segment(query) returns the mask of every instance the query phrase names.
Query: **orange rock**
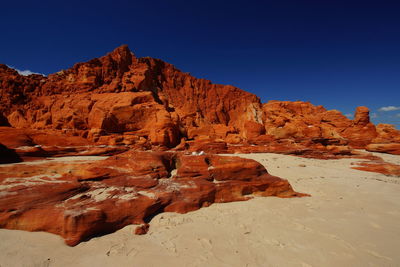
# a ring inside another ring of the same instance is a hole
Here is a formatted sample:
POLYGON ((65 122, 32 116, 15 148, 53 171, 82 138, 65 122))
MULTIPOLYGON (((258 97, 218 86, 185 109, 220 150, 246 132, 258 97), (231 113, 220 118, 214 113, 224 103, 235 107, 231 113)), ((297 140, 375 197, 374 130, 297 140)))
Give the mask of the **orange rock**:
POLYGON ((342 145, 349 145, 354 148, 364 148, 372 142, 393 143, 399 142, 400 135, 394 127, 382 125, 377 128, 370 122, 369 115, 369 111, 367 107, 358 107, 355 113, 354 120, 350 120, 338 111, 333 110, 329 111, 320 106, 314 106, 306 102, 297 101, 293 102, 285 101, 271 101, 263 105, 264 116, 267 133, 278 139, 285 139, 290 138, 296 140, 296 142, 302 142, 307 139, 316 140, 320 140, 319 142, 325 146, 334 140, 342 145))
POLYGON ((369 116, 369 109, 366 107, 358 107, 355 112, 354 119, 352 125, 344 130, 341 135, 349 140, 350 145, 356 148, 363 148, 373 140, 377 135, 376 129, 374 125, 370 123, 369 116))
MULTIPOLYGON (((115 231, 129 224, 142 224, 150 218, 163 211, 179 212, 183 213, 208 206, 213 203, 246 200, 256 196, 269 196, 288 197, 305 196, 294 191, 288 181, 269 175, 263 166, 253 160, 212 155, 194 156, 168 152, 136 152, 130 151, 101 161, 89 162, 80 161, 64 163, 61 158, 57 161, 45 161, 30 165, 0 165, 0 228, 17 229, 31 231, 45 231, 62 236, 67 244, 72 246, 94 236, 115 231)), ((149 230, 147 225, 135 231, 142 234, 149 230)))
POLYGON ((314 106, 308 102, 272 101, 262 105, 258 97, 232 86, 213 84, 207 80, 194 78, 190 74, 181 72, 172 65, 157 59, 147 58, 137 58, 125 44, 102 57, 83 63, 79 63, 70 68, 45 77, 41 75, 22 76, 5 65, 0 65, 0 125, 10 125, 17 128, 55 130, 87 138, 91 141, 107 145, 128 145, 139 148, 167 149, 178 145, 183 137, 189 140, 221 139, 231 144, 244 144, 248 142, 259 145, 284 139, 291 139, 304 145, 311 140, 321 140, 320 144, 324 144, 339 139, 341 144, 363 149, 369 143, 399 143, 399 134, 387 127, 377 129, 369 120, 369 110, 365 107, 357 108, 354 120, 349 120, 337 110, 328 111, 321 106, 314 106), (115 137, 126 132, 130 132, 138 138, 127 139, 115 137))
POLYGON ((188 151, 193 152, 197 152, 216 153, 226 153, 227 151, 227 143, 222 140, 218 140, 204 139, 202 140, 188 141, 187 143, 189 147, 188 151))
POLYGON ((372 143, 400 143, 400 130, 398 130, 393 126, 395 125, 385 124, 378 124, 376 127, 377 134, 376 138, 372 140, 372 143))
POLYGON ((263 108, 265 121, 265 126, 267 133, 280 139, 292 138, 296 140, 300 140, 318 138, 344 138, 337 134, 351 125, 351 121, 339 112, 334 110, 328 111, 321 106, 314 106, 308 102, 294 101, 296 102, 284 101, 271 101, 266 104, 263 104, 263 108))
POLYGON ((143 224, 139 226, 136 227, 135 232, 136 235, 143 235, 147 233, 149 229, 150 225, 146 223, 144 224, 143 224))
POLYGON ((369 151, 373 152, 388 153, 398 155, 400 155, 400 143, 391 143, 387 144, 370 144, 366 146, 366 150, 369 151))
POLYGON ((244 125, 244 137, 249 140, 252 140, 260 136, 261 135, 265 134, 265 128, 263 124, 252 121, 246 121, 244 125))
POLYGON ((40 75, 21 76, 15 71, 2 64, 0 68, 0 79, 4 88, 2 92, 2 107, 0 113, 6 115, 11 125, 18 128, 27 127, 38 129, 77 129, 81 130, 102 129, 107 132, 142 131, 152 144, 171 147, 177 145, 181 137, 192 130, 202 128, 205 135, 223 138, 229 133, 238 133, 244 131, 244 121, 262 122, 262 113, 259 99, 255 96, 232 86, 216 85, 207 80, 197 79, 160 60, 148 58, 136 58, 127 46, 121 46, 105 56, 85 63, 79 63, 69 69, 45 77, 40 75))
POLYGON ((364 171, 380 173, 385 175, 400 176, 400 165, 384 162, 385 161, 379 162, 375 162, 371 161, 373 162, 361 162, 356 164, 360 166, 353 167, 351 168, 364 171))

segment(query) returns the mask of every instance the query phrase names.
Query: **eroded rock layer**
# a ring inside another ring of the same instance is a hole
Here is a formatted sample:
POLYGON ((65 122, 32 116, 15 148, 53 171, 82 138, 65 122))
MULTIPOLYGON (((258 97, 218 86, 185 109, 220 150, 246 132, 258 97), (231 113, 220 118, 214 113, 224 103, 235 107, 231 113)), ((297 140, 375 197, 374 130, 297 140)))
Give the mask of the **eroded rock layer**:
POLYGON ((194 156, 168 152, 137 152, 132 151, 96 161, 91 157, 65 157, 24 163, 0 165, 0 228, 34 231, 45 231, 62 236, 68 245, 75 245, 82 241, 94 236, 115 231, 129 224, 140 224, 146 222, 153 216, 164 211, 184 213, 215 203, 247 200, 255 196, 295 197, 304 195, 295 192, 286 180, 269 175, 266 169, 256 161, 242 158, 211 155, 194 156))
MULTIPOLYGON (((272 152, 327 159, 342 157, 367 158, 371 156, 354 149, 362 147, 370 151, 400 154, 400 132, 391 125, 373 125, 369 119, 369 110, 365 107, 357 108, 353 121, 338 112, 304 102, 271 101, 263 105, 257 96, 231 86, 213 84, 207 80, 195 78, 158 59, 136 57, 127 46, 122 46, 108 54, 47 76, 37 75, 22 76, 5 65, 0 65, 0 228, 45 231, 61 235, 70 246, 94 236, 114 231, 128 224, 142 224, 135 232, 142 235, 148 231, 148 219, 162 211, 187 212, 215 203, 246 200, 256 195, 286 197, 303 196, 294 191, 286 180, 269 175, 263 166, 252 160, 212 155, 216 153, 239 153, 272 152), (6 163, 28 161, 15 164, 6 163)), ((382 163, 380 167, 376 165, 363 167, 384 173, 398 173, 398 169, 382 163)))
POLYGON ((75 65, 69 69, 60 71, 47 77, 39 75, 22 76, 5 65, 0 65, 0 125, 39 130, 58 131, 62 134, 79 136, 99 145, 125 145, 137 147, 166 149, 175 147, 187 149, 190 143, 192 148, 208 147, 213 151, 221 150, 221 142, 226 143, 225 147, 232 145, 264 145, 268 144, 269 148, 294 143, 292 147, 301 146, 317 151, 346 151, 352 148, 366 148, 370 150, 397 154, 400 141, 400 132, 389 125, 374 125, 370 122, 368 107, 358 107, 352 121, 336 110, 327 110, 321 106, 314 106, 307 102, 271 101, 262 105, 258 97, 232 86, 213 84, 207 80, 194 78, 190 74, 181 72, 172 65, 154 58, 138 58, 125 46, 121 46, 105 56, 75 65))

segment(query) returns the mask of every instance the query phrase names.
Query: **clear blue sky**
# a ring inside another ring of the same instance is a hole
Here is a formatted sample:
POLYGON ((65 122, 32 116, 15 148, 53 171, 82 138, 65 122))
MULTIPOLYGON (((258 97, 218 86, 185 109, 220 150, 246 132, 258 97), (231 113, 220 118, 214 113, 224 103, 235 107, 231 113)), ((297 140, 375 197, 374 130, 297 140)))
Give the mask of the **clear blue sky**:
POLYGON ((22 70, 28 69, 32 71, 47 74, 70 67, 75 63, 101 56, 122 44, 127 44, 138 57, 149 56, 162 59, 197 77, 208 79, 216 83, 231 84, 260 96, 263 102, 270 100, 302 100, 331 109, 337 109, 346 114, 353 113, 356 106, 365 105, 372 110, 374 122, 394 123, 400 129, 400 1, 343 1, 339 0, 287 1, 112 1, 21 1, 2 1, 0 9, 0 62, 22 70), (381 107, 394 106, 388 111, 379 111, 381 107))

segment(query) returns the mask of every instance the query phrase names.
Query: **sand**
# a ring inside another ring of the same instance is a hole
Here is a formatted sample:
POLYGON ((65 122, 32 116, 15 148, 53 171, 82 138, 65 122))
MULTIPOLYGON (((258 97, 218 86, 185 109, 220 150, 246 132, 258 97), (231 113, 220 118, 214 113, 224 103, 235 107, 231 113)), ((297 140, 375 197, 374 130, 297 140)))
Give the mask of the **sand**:
MULTIPOLYGON (((282 199, 273 197, 253 199, 249 201, 213 205, 187 214, 162 213, 157 216, 151 221, 149 234, 141 236, 133 235, 134 226, 128 226, 112 234, 94 238, 75 247, 67 247, 59 236, 46 233, 35 233, 0 229, 0 266, 185 266, 368 266, 400 266, 400 177, 391 177, 379 174, 350 169, 350 163, 358 161, 354 159, 328 160, 305 159, 292 156, 272 154, 249 154, 240 156, 255 159, 265 165, 271 174, 288 179, 296 191, 310 193, 312 197, 289 199, 282 199)), ((377 154, 389 162, 400 164, 400 156, 377 154)))

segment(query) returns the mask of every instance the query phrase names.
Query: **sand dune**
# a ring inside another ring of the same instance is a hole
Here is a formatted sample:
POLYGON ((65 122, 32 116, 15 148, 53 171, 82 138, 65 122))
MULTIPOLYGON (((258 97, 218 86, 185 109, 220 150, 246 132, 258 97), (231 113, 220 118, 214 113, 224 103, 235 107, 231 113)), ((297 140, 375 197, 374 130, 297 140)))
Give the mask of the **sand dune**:
MULTIPOLYGON (((138 236, 133 234, 134 226, 128 226, 115 233, 92 239, 75 247, 67 247, 59 236, 46 233, 33 233, 11 230, 0 230, 0 266, 199 266, 400 266, 400 177, 393 177, 350 169, 351 163, 359 161, 354 159, 326 160, 305 159, 292 156, 273 154, 245 154, 240 156, 255 159, 264 164, 270 173, 288 179, 297 191, 311 194, 312 197, 285 199, 273 198, 256 198, 250 201, 221 204, 214 204, 209 207, 185 214, 164 213, 157 216, 150 223, 151 227, 148 235, 138 236)), ((400 164, 400 156, 378 154, 388 162, 400 164)))

